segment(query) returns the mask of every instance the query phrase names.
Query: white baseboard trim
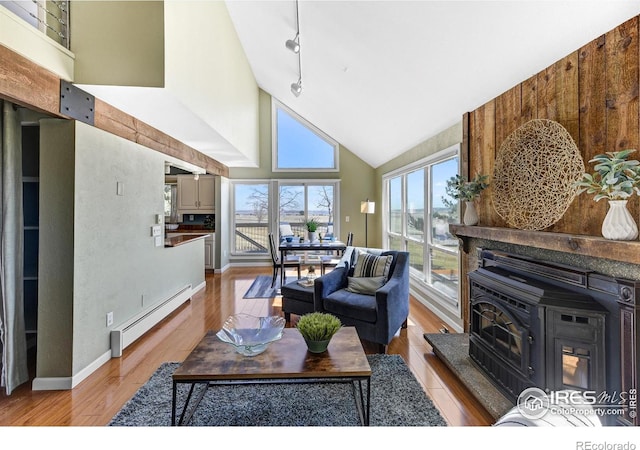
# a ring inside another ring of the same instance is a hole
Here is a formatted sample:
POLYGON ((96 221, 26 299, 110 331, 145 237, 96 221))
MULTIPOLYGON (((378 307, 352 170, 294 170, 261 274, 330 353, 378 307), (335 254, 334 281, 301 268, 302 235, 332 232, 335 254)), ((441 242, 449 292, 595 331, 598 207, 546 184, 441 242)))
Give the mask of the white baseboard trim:
POLYGON ((215 269, 214 272, 217 273, 223 273, 231 268, 232 267, 229 263, 219 269, 215 269))
MULTIPOLYGON (((32 390, 36 391, 51 390, 68 390, 72 389, 112 358, 112 349, 103 354, 75 375, 71 377, 35 377, 32 383, 32 390)), ((204 281, 191 290, 190 293, 192 295, 206 288, 206 281, 204 281)))
POLYGON ((194 292, 191 284, 187 284, 179 291, 170 297, 155 304, 132 317, 125 322, 112 329, 110 334, 112 357, 121 357, 123 350, 147 332, 154 326, 191 298, 194 292))
POLYGON ((200 291, 201 290, 206 288, 206 280, 201 283, 193 288, 192 289, 192 294, 194 294, 200 291))
POLYGON ((424 291, 417 289, 410 285, 410 292, 413 297, 442 320, 446 326, 450 327, 457 332, 463 332, 463 328, 461 319, 453 315, 452 312, 443 308, 426 295, 424 291))
POLYGON ((32 383, 32 390, 36 391, 51 390, 71 390, 94 372, 101 366, 111 359, 111 349, 103 354, 75 375, 71 377, 35 377, 32 383))
POLYGON ((235 261, 237 262, 232 262, 228 264, 232 267, 269 267, 273 265, 271 262, 258 262, 260 261, 245 262, 235 261))

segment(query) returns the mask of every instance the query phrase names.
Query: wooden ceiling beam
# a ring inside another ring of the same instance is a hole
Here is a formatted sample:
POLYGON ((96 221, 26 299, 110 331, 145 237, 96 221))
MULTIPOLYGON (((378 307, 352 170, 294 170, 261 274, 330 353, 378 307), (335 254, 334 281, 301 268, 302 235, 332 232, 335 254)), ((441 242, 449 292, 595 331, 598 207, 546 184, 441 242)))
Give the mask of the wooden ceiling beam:
MULTIPOLYGON (((60 86, 61 80, 58 76, 6 47, 0 45, 0 97, 24 107, 56 117, 72 119, 60 113, 60 86)), ((172 137, 101 100, 96 98, 95 103, 94 126, 105 131, 175 158, 203 168, 207 173, 229 177, 229 168, 225 165, 177 140, 172 137)))

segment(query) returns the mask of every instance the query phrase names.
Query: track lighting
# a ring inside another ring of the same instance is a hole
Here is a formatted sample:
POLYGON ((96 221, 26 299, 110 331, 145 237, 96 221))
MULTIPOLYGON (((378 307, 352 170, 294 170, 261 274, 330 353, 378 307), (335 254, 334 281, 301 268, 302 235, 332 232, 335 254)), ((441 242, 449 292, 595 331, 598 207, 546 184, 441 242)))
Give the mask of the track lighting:
POLYGON ((300 42, 299 12, 298 0, 296 0, 296 34, 293 40, 287 40, 285 44, 286 48, 297 54, 298 58, 298 68, 299 74, 298 81, 291 84, 291 91, 293 95, 297 97, 301 94, 302 90, 302 78, 301 65, 300 42))
POLYGON ((297 97, 301 94, 302 90, 301 79, 299 79, 297 83, 292 83, 291 86, 291 90, 293 94, 297 97))
POLYGON ((298 41, 299 37, 299 34, 295 34, 297 35, 293 38, 295 39, 287 40, 285 44, 285 45, 288 49, 297 54, 300 50, 300 46, 298 41))

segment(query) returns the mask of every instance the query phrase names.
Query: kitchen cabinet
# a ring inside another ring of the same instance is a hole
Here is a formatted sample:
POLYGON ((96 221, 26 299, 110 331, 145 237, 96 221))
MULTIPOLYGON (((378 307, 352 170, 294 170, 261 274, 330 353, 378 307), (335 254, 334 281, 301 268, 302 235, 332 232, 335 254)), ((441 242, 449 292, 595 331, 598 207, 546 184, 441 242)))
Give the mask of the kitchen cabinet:
POLYGON ((215 180, 213 175, 200 175, 198 180, 195 180, 193 175, 177 175, 177 208, 179 214, 202 214, 215 213, 215 203, 214 186, 215 180))
MULTIPOLYGON (((194 231, 192 232, 186 232, 166 233, 165 238, 171 238, 178 237, 184 235, 201 235, 205 233, 209 233, 204 239, 204 268, 207 270, 215 270, 215 233, 206 231, 194 231)), ((173 247, 176 245, 169 245, 165 244, 166 247, 173 247)), ((178 245, 186 245, 190 243, 188 243, 178 245)))
POLYGON ((205 269, 214 270, 215 268, 215 234, 212 233, 205 238, 204 249, 205 247, 205 269))

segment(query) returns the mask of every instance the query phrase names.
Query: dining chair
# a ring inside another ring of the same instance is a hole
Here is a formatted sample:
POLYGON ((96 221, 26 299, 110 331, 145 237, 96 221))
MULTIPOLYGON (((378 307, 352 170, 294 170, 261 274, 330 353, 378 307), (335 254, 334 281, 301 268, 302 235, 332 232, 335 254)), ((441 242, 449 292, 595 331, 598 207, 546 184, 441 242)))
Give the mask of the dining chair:
POLYGON ((275 282, 277 278, 278 270, 282 269, 281 272, 281 280, 280 285, 284 285, 285 274, 287 267, 293 267, 297 268, 298 279, 301 279, 301 260, 300 256, 294 255, 285 255, 284 260, 284 264, 281 264, 278 245, 277 247, 273 233, 269 233, 269 240, 270 250, 273 266, 273 274, 271 287, 275 287, 275 282))
MULTIPOLYGON (((325 275, 327 267, 335 267, 340 261, 342 255, 325 255, 320 258, 321 268, 321 275, 325 275)), ((348 247, 352 246, 353 242, 353 233, 349 232, 347 236, 346 245, 348 247)))

